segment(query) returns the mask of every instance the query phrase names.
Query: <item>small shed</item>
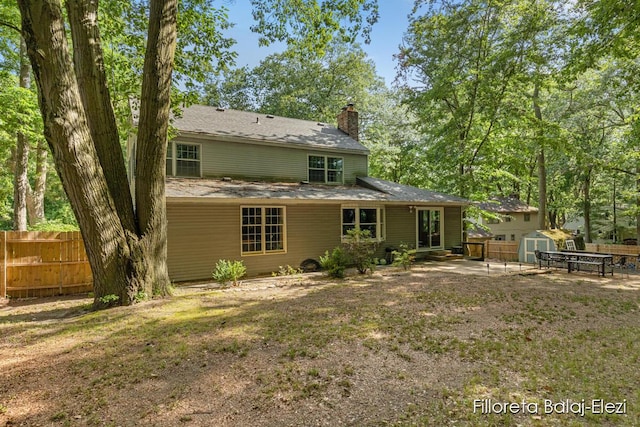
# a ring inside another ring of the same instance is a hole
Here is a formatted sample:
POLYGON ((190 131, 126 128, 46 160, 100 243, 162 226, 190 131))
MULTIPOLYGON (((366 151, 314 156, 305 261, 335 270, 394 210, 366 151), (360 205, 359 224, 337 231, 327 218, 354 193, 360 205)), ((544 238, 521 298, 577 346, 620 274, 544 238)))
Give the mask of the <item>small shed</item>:
POLYGON ((552 233, 542 230, 538 230, 524 236, 520 241, 518 252, 519 262, 524 263, 535 263, 535 250, 546 251, 554 251, 559 249, 552 233))

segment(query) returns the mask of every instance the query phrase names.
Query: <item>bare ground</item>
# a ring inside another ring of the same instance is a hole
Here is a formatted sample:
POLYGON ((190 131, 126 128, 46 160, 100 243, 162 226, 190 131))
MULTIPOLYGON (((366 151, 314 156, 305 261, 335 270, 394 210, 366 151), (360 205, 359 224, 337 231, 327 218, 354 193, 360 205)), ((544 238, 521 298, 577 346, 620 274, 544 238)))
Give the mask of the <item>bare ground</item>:
POLYGON ((452 264, 428 263, 415 267, 410 273, 389 268, 369 276, 354 276, 335 282, 318 275, 248 281, 238 288, 212 290, 208 284, 178 289, 175 297, 101 312, 89 312, 89 298, 69 298, 5 301, 0 309, 0 425, 221 426, 554 425, 640 425, 640 380, 636 370, 640 359, 640 276, 599 278, 593 275, 556 272, 521 276, 519 266, 452 264), (624 414, 562 413, 560 405, 545 414, 544 402, 590 402, 594 399, 624 404, 624 414), (474 401, 537 404, 537 411, 484 414, 474 401))

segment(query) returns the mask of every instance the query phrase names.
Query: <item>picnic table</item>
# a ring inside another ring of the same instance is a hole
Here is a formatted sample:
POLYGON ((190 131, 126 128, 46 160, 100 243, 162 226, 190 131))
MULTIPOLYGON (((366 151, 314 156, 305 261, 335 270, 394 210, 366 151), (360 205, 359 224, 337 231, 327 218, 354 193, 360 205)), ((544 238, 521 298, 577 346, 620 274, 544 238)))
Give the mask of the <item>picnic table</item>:
POLYGON ((595 267, 601 277, 605 276, 607 267, 610 267, 611 276, 613 273, 613 255, 608 254, 585 252, 557 251, 536 251, 536 255, 540 269, 544 261, 548 267, 553 266, 566 266, 568 273, 575 271, 581 271, 581 266, 588 267, 595 267))

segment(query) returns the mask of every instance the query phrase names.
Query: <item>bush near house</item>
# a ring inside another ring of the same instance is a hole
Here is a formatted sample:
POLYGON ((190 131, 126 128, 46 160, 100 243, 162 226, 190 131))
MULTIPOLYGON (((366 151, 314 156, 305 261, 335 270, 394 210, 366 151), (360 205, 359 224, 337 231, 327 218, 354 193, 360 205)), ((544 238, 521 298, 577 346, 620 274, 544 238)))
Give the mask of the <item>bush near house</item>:
POLYGON ((336 278, 343 278, 346 269, 349 263, 349 259, 343 248, 339 247, 335 247, 331 253, 327 250, 323 256, 320 256, 320 265, 326 272, 329 277, 336 278))
POLYGON ((368 230, 363 230, 356 228, 347 231, 347 236, 342 244, 343 247, 351 262, 356 268, 360 274, 365 274, 369 269, 372 273, 376 265, 374 256, 379 246, 379 242, 371 237, 371 232, 368 230))
POLYGON ((212 276, 217 282, 225 285, 231 283, 235 286, 237 286, 240 279, 246 275, 246 268, 243 261, 231 261, 222 259, 217 262, 212 276))

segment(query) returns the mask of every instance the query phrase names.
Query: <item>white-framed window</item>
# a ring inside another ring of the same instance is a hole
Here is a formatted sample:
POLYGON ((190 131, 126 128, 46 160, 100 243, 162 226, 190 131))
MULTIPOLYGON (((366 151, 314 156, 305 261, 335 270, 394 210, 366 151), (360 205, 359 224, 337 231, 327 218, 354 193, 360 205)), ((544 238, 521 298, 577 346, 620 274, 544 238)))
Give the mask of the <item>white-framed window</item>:
POLYGON ((342 157, 338 157, 315 155, 308 155, 308 181, 315 183, 343 183, 344 169, 344 160, 342 157))
POLYGON ((342 206, 342 238, 346 237, 348 230, 359 228, 361 230, 369 230, 372 239, 373 238, 381 241, 385 239, 385 211, 384 207, 356 206, 342 206))
POLYGON ((286 214, 285 207, 273 206, 241 206, 241 255, 251 255, 275 253, 286 253, 286 214))
POLYGON ((167 149, 166 170, 167 176, 196 177, 201 177, 201 145, 199 144, 179 142, 170 142, 167 149))
POLYGON ((444 220, 443 208, 418 208, 416 214, 417 221, 416 246, 417 250, 440 249, 444 248, 444 239, 443 235, 444 225, 444 220))

